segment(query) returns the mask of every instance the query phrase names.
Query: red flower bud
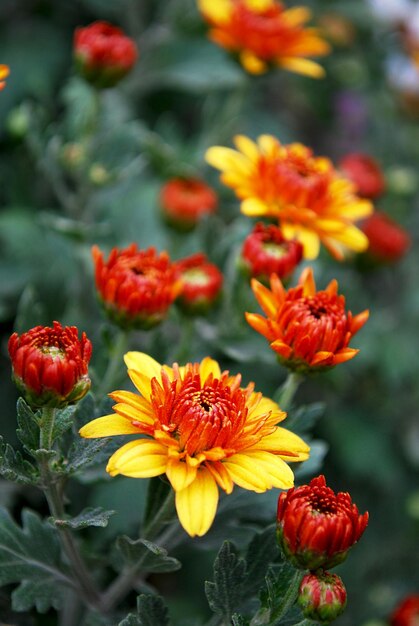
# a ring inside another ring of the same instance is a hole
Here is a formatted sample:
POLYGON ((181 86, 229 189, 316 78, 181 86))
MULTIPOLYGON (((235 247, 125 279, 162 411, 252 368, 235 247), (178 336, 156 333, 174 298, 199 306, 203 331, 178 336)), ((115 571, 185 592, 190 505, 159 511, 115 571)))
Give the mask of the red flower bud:
POLYGON ((319 568, 329 569, 345 560, 349 548, 359 540, 368 524, 368 513, 360 515, 356 506, 348 493, 340 492, 335 494, 332 489, 326 486, 325 476, 321 475, 311 480, 310 484, 296 488, 292 488, 287 492, 281 493, 278 500, 277 523, 277 533, 278 541, 284 552, 294 566, 304 569, 315 570, 319 568))
POLYGON ((242 256, 243 264, 253 278, 257 278, 265 283, 274 272, 280 279, 288 279, 301 260, 303 255, 303 247, 301 243, 295 240, 287 240, 278 226, 272 224, 268 225, 261 223, 257 223, 252 231, 245 239, 242 250, 242 256))
POLYGON ((347 155, 340 161, 339 166, 345 175, 356 185, 358 194, 362 197, 371 199, 379 197, 385 191, 385 180, 379 165, 373 158, 368 155, 360 153, 352 153, 347 155))
POLYGON ((206 313, 209 308, 214 304, 220 293, 223 281, 223 276, 217 266, 209 262, 204 254, 198 253, 179 261, 175 264, 178 275, 182 285, 182 288, 178 302, 185 311, 194 314, 206 313))
POLYGON ((382 263, 397 261, 403 257, 408 250, 411 244, 411 239, 408 233, 388 216, 384 213, 380 212, 375 212, 372 216, 366 219, 361 225, 362 230, 368 238, 369 242, 369 246, 365 254, 373 260, 382 263))
POLYGON ((419 594, 407 596, 396 609, 390 619, 391 626, 418 626, 419 622, 419 594))
POLYGON ((345 610, 347 599, 346 590, 342 581, 338 575, 332 573, 319 571, 321 572, 310 573, 304 576, 300 585, 298 598, 297 601, 305 617, 311 619, 327 624, 336 619, 345 610))
POLYGON ((158 254, 154 248, 149 248, 145 250, 138 250, 137 245, 133 243, 125 249, 113 248, 107 261, 103 259, 103 254, 97 246, 93 247, 92 252, 95 268, 95 277, 98 293, 107 314, 112 321, 123 328, 131 328, 148 329, 158 324, 166 317, 169 308, 181 290, 181 283, 177 278, 175 268, 166 252, 158 254))
POLYGON ((8 343, 9 354, 12 362, 13 378, 18 388, 29 404, 35 407, 47 406, 54 407, 61 407, 79 400, 86 394, 90 387, 91 382, 88 376, 88 365, 93 347, 84 332, 78 339, 78 330, 75 326, 63 327, 59 322, 53 321, 53 327, 38 326, 19 336, 17 332, 12 334, 8 343))
POLYGON ((77 28, 74 35, 74 56, 80 73, 91 83, 99 88, 112 87, 122 79, 132 68, 135 63, 138 53, 135 42, 123 33, 121 29, 103 21, 97 21, 85 27, 77 28))
POLYGON ((163 214, 167 221, 172 225, 181 230, 191 230, 199 221, 204 215, 215 212, 217 205, 217 197, 213 189, 203 182, 197 179, 186 179, 176 178, 168 181, 162 188, 160 194, 160 203, 163 214))

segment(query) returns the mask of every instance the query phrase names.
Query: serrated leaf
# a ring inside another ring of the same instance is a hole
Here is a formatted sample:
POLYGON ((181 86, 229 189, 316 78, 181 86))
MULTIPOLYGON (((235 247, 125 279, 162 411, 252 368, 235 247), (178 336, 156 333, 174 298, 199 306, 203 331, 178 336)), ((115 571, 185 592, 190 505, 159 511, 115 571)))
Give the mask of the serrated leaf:
POLYGON ((63 528, 63 527, 70 528, 74 530, 81 530, 90 526, 101 527, 105 527, 108 525, 109 519, 116 511, 103 509, 99 507, 94 508, 89 506, 76 516, 72 518, 64 519, 59 519, 53 518, 52 522, 56 527, 63 528))
MULTIPOLYGON (((261 622, 270 626, 280 626, 282 618, 286 616, 294 604, 297 596, 298 588, 304 572, 298 571, 284 560, 280 565, 272 567, 268 570, 265 580, 265 586, 260 595, 262 609, 260 613, 264 615, 269 615, 269 619, 261 622)), ((255 626, 259 623, 255 620, 255 626)))
POLYGON ((244 617, 241 615, 237 614, 233 614, 232 619, 232 626, 249 626, 249 620, 244 617))
POLYGON ((137 610, 139 618, 139 626, 169 626, 168 610, 162 597, 155 595, 147 595, 143 594, 137 597, 137 610))
POLYGON ((54 423, 52 434, 52 442, 59 438, 67 431, 71 428, 74 423, 74 417, 76 410, 76 405, 71 405, 61 409, 57 410, 55 414, 54 423))
POLYGON ((20 452, 15 450, 8 444, 3 442, 2 438, 0 436, 0 475, 7 480, 21 484, 37 484, 39 475, 37 469, 30 462, 23 458, 20 452))
POLYGON ((153 543, 144 539, 133 540, 126 536, 122 536, 117 539, 116 547, 127 563, 141 565, 142 570, 152 573, 159 573, 175 571, 181 567, 181 563, 176 558, 168 556, 168 552, 164 548, 160 547, 153 543))
POLYGON ((209 605, 212 611, 219 615, 221 615, 226 622, 230 621, 233 613, 237 608, 243 597, 243 585, 246 574, 246 564, 244 560, 238 556, 236 549, 230 542, 226 541, 223 544, 214 562, 214 582, 205 581, 205 591, 209 605))
POLYGON ((246 579, 243 586, 245 596, 258 592, 263 584, 270 563, 274 562, 280 554, 280 551, 276 541, 275 526, 271 525, 262 532, 255 535, 249 545, 246 556, 246 579))
POLYGON ((93 464, 98 462, 105 457, 101 454, 109 443, 109 439, 105 438, 97 439, 86 439, 80 438, 75 441, 69 451, 67 469, 68 473, 72 474, 93 464))
POLYGON ((72 584, 60 562, 60 548, 55 531, 49 524, 45 523, 35 514, 28 510, 23 511, 22 518, 22 528, 13 521, 5 509, 0 508, 0 585, 5 585, 11 583, 25 583, 22 590, 22 586, 16 590, 15 606, 16 610, 26 610, 36 605, 39 610, 46 611, 51 606, 58 608, 61 604, 62 586, 72 584), (42 582, 44 586, 42 593, 37 602, 37 591, 42 582), (23 599, 26 592, 27 600, 23 599))
POLYGON ((141 623, 140 619, 137 615, 131 614, 130 614, 124 619, 118 623, 118 626, 142 626, 141 623))
POLYGON ((39 448, 39 414, 32 411, 32 410, 22 397, 17 400, 17 418, 18 428, 16 432, 19 439, 26 449, 30 452, 39 448))

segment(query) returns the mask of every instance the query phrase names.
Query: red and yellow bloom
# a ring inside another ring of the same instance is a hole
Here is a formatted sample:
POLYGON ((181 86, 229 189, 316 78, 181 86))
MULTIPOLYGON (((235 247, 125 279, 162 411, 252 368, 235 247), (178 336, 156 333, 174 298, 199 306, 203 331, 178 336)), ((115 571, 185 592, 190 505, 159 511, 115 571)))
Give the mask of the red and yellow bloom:
POLYGON ((175 268, 166 252, 158 254, 154 248, 139 250, 135 243, 122 250, 113 248, 107 261, 104 260, 103 254, 97 246, 92 247, 92 254, 95 266, 95 277, 98 293, 107 314, 114 322, 123 327, 131 327, 145 329, 151 328, 162 321, 166 317, 169 307, 181 291, 181 284, 177 277, 175 268))
POLYGON ((6 85, 5 79, 9 76, 10 72, 10 70, 8 66, 4 64, 0 64, 0 92, 6 85))
POLYGON ((129 376, 140 393, 116 391, 109 395, 118 403, 114 407, 115 413, 93 420, 80 430, 81 436, 90 438, 129 434, 144 435, 119 448, 108 461, 107 470, 112 476, 119 474, 141 478, 166 474, 176 494, 176 507, 180 523, 191 536, 201 536, 208 531, 216 514, 219 485, 227 494, 231 493, 235 485, 260 493, 274 487, 286 489, 293 485, 293 473, 285 461, 302 461, 308 458, 309 448, 297 435, 277 425, 286 415, 275 402, 255 392, 252 383, 242 389, 240 375, 232 376, 226 371, 222 373, 217 362, 208 357, 196 364, 162 366, 145 353, 129 352, 125 356, 129 376))
POLYGON ((88 364, 90 360, 92 351, 92 345, 85 333, 78 337, 78 329, 74 326, 63 327, 59 322, 55 321, 53 327, 37 326, 20 335, 13 333, 9 339, 8 350, 12 362, 13 378, 19 390, 30 405, 37 407, 45 406, 62 407, 79 400, 88 392, 91 382, 88 376, 88 364))
POLYGON ((360 351, 349 347, 350 340, 367 321, 369 314, 367 310, 355 316, 345 309, 345 298, 337 293, 338 285, 336 280, 331 281, 324 291, 317 291, 311 268, 307 268, 301 275, 298 286, 285 290, 280 280, 276 275, 272 275, 270 283, 271 291, 256 280, 252 280, 252 288, 257 300, 267 317, 258 314, 246 313, 246 319, 253 328, 267 338, 271 347, 278 355, 280 362, 291 370, 302 371, 321 370, 352 359, 360 351))
POLYGON ((349 493, 343 492, 336 493, 326 485, 325 477, 321 475, 312 479, 310 483, 297 488, 290 489, 287 493, 281 493, 278 500, 277 519, 277 535, 279 543, 290 561, 297 567, 312 570, 332 568, 344 561, 350 548, 360 539, 368 523, 369 516, 367 512, 360 515, 357 506, 353 504, 349 493))
POLYGON ((354 183, 340 175, 328 158, 315 157, 310 149, 301 144, 282 145, 274 136, 261 135, 255 143, 246 136, 238 135, 234 140, 238 150, 219 146, 211 147, 205 157, 210 164, 221 171, 221 181, 233 189, 241 201, 241 212, 251 217, 269 217, 277 219, 287 239, 298 239, 303 245, 305 258, 312 259, 318 257, 321 242, 335 258, 341 260, 347 250, 362 252, 368 247, 368 238, 354 225, 355 221, 366 217, 372 213, 373 207, 369 200, 358 198, 354 183))
POLYGON ((223 275, 216 265, 209 262, 205 254, 198 253, 176 262, 175 265, 182 287, 180 295, 177 302, 184 310, 193 314, 206 313, 219 297, 222 288, 223 280, 223 275))
POLYGON ((279 0, 198 0, 198 5, 205 20, 210 24, 210 39, 230 52, 238 54, 242 65, 249 73, 258 74, 266 72, 270 66, 278 66, 291 71, 317 78, 324 76, 324 70, 320 65, 306 57, 327 55, 331 51, 328 43, 321 37, 315 28, 306 28, 305 24, 311 19, 311 11, 305 7, 295 7, 288 10, 279 0))

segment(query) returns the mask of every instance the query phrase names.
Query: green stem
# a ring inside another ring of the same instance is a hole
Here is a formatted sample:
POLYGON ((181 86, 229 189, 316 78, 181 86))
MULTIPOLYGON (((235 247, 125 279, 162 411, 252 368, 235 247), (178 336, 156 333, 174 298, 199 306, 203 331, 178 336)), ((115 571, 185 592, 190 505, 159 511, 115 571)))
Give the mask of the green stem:
MULTIPOLYGON (((102 594, 101 603, 106 611, 111 611, 114 606, 132 589, 134 579, 138 575, 146 555, 139 559, 136 563, 120 573, 120 574, 102 594)), ((174 492, 171 488, 169 493, 155 516, 144 529, 143 538, 149 540, 155 538, 161 530, 162 525, 167 523, 172 518, 174 509, 174 492)))
POLYGON ((39 440, 40 448, 46 450, 50 450, 52 445, 52 437, 57 409, 49 407, 44 407, 42 410, 42 416, 40 424, 40 436, 39 440))
POLYGON ((303 380, 303 375, 293 372, 289 372, 287 377, 284 383, 280 388, 276 395, 279 406, 284 410, 288 410, 292 404, 295 394, 303 380))
POLYGON ((100 398, 107 394, 112 388, 122 365, 123 355, 127 351, 128 341, 128 332, 123 330, 119 330, 109 358, 108 364, 97 393, 100 398))

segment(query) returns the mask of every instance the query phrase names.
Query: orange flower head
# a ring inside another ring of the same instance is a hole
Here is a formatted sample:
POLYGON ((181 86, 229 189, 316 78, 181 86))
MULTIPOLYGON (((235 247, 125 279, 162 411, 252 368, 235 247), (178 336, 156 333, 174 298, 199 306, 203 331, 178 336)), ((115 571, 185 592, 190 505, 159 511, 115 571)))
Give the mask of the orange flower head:
POLYGON ((373 209, 370 201, 357 197, 353 183, 339 174, 328 158, 315 157, 310 149, 301 144, 282 145, 274 136, 261 135, 256 143, 244 136, 236 136, 234 140, 238 150, 217 146, 210 148, 206 155, 207 161, 222 172, 221 181, 233 189, 240 200, 242 213, 251 217, 269 217, 277 219, 286 238, 299 240, 304 248, 304 256, 310 260, 318 257, 321 242, 335 258, 342 260, 349 249, 360 253, 368 247, 368 239, 353 223, 371 214, 373 209))
POLYGON ((183 178, 175 178, 166 182, 163 186, 160 193, 160 203, 163 214, 168 223, 181 230, 187 231, 192 230, 203 216, 213 213, 216 211, 218 201, 217 196, 212 188, 204 182, 194 178, 185 179, 183 178))
POLYGON ((367 310, 355 316, 345 309, 345 298, 337 293, 338 285, 336 280, 331 281, 324 291, 317 291, 311 268, 307 268, 301 275, 299 285, 286 291, 278 277, 274 274, 270 280, 271 291, 256 280, 252 280, 252 288, 256 298, 267 317, 258 314, 246 313, 246 319, 253 328, 267 338, 272 349, 276 352, 281 363, 289 369, 302 372, 323 370, 352 359, 360 351, 349 347, 349 343, 352 337, 366 322, 369 314, 367 310))
POLYGON ((201 536, 207 532, 215 517, 218 501, 218 486, 230 495, 235 485, 260 493, 274 487, 286 489, 293 485, 293 474, 286 461, 302 461, 308 458, 309 448, 296 434, 276 425, 286 417, 276 403, 256 392, 252 383, 242 389, 240 375, 232 376, 226 371, 222 372, 217 362, 208 357, 197 363, 180 366, 176 363, 171 367, 161 365, 145 353, 129 352, 125 356, 129 376, 139 392, 117 391, 110 394, 116 402, 113 414, 98 418, 84 426, 80 432, 81 436, 89 438, 136 434, 141 436, 120 447, 109 459, 107 470, 112 476, 120 474, 131 477, 144 478, 166 474, 176 494, 176 507, 180 523, 191 536, 201 536))
POLYGON ((206 313, 211 306, 215 303, 220 294, 223 282, 223 276, 221 272, 215 264, 209 262, 205 255, 201 253, 198 253, 174 263, 182 285, 182 290, 177 302, 187 312, 194 314, 206 313))
POLYGON ((107 261, 104 260, 103 254, 97 246, 93 247, 92 252, 95 268, 95 276, 97 291, 107 314, 113 322, 124 328, 130 328, 149 329, 159 323, 166 317, 169 308, 178 295, 181 289, 181 285, 176 275, 176 271, 166 251, 158 254, 154 248, 139 250, 134 243, 122 250, 113 248, 107 261))
POLYGON ((204 18, 210 25, 209 37, 216 43, 228 51, 238 54, 241 63, 248 72, 254 74, 262 74, 272 66, 278 66, 288 70, 316 78, 324 77, 324 70, 320 65, 305 57, 322 56, 330 52, 329 45, 314 28, 306 28, 305 24, 311 19, 311 12, 305 7, 295 7, 287 10, 282 3, 276 0, 198 0, 199 7, 204 18))
POLYGON ((4 64, 0 64, 0 91, 3 90, 6 85, 5 79, 9 76, 10 72, 10 70, 8 66, 4 64))

